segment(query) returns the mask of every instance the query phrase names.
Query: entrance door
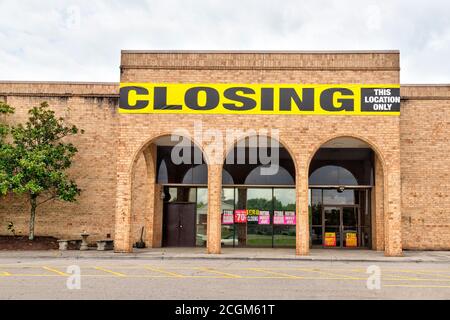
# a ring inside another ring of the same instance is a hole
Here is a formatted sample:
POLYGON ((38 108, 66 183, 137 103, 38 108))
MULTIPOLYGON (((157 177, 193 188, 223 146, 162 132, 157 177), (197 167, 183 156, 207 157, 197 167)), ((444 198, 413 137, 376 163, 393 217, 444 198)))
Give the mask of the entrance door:
POLYGON ((323 218, 324 224, 323 246, 327 247, 341 247, 341 207, 324 207, 323 212, 324 220, 323 218))
POLYGON ((358 213, 358 207, 342 207, 342 228, 341 226, 342 234, 342 242, 341 246, 348 248, 357 247, 360 245, 358 237, 359 232, 358 228, 359 224, 358 213))
POLYGON ((166 246, 187 247, 196 246, 195 223, 195 203, 164 203, 163 230, 163 245, 166 246))
POLYGON ((358 236, 359 219, 358 212, 358 207, 354 206, 324 206, 323 213, 324 228, 323 243, 324 247, 343 247, 347 248, 358 247, 359 243, 358 236))

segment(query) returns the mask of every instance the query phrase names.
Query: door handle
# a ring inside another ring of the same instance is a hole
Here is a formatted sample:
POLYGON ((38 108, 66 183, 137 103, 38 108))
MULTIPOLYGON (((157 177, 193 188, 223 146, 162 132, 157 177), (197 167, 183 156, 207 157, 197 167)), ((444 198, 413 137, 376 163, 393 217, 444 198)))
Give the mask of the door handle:
POLYGON ((183 228, 183 226, 181 225, 178 227, 183 228))

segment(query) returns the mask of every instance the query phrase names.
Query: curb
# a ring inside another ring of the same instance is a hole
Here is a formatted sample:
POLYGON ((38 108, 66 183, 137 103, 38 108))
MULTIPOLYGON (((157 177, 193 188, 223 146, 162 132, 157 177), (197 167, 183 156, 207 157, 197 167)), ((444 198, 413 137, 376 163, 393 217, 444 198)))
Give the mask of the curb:
POLYGON ((367 262, 400 263, 443 263, 450 264, 450 260, 444 260, 403 257, 379 258, 349 258, 323 257, 314 257, 310 256, 304 257, 249 257, 223 256, 183 256, 165 255, 145 256, 133 254, 134 255, 126 255, 120 254, 118 255, 94 255, 90 256, 86 255, 76 255, 72 256, 66 255, 53 255, 31 256, 20 255, 18 256, 8 256, 2 257, 0 254, 0 259, 22 259, 26 260, 35 259, 93 259, 116 260, 130 259, 131 260, 223 260, 246 261, 288 261, 311 262, 357 262, 362 263, 367 262))

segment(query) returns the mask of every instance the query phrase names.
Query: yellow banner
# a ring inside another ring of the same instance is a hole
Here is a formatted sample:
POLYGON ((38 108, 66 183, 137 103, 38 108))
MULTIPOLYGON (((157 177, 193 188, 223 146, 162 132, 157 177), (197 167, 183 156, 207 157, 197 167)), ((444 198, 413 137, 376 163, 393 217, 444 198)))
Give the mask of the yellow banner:
POLYGON ((196 84, 186 83, 180 84, 158 83, 120 83, 120 90, 119 113, 155 113, 162 114, 166 113, 191 114, 245 114, 330 115, 400 115, 400 86, 396 84, 256 84, 196 84))

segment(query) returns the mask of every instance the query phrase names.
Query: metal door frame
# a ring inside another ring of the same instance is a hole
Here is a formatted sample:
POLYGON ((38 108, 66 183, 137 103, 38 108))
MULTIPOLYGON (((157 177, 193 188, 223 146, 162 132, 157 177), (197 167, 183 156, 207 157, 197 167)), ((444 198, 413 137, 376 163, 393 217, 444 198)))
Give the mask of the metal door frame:
POLYGON ((361 221, 360 217, 361 213, 360 206, 359 204, 353 204, 347 205, 339 204, 335 205, 331 204, 324 204, 322 207, 322 246, 320 247, 329 249, 336 248, 342 249, 343 248, 348 249, 352 249, 363 248, 360 246, 361 242, 361 221), (357 242, 358 240, 357 246, 352 248, 343 246, 343 227, 344 229, 343 220, 343 207, 349 207, 357 209, 357 219, 358 221, 356 226, 357 232, 357 242), (339 215, 339 227, 338 225, 340 235, 339 244, 334 247, 329 247, 324 245, 325 239, 325 208, 338 208, 340 212, 339 215))

